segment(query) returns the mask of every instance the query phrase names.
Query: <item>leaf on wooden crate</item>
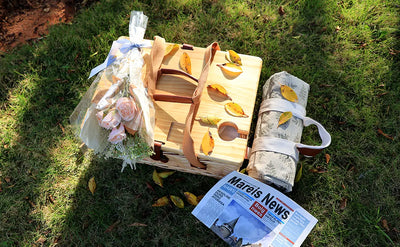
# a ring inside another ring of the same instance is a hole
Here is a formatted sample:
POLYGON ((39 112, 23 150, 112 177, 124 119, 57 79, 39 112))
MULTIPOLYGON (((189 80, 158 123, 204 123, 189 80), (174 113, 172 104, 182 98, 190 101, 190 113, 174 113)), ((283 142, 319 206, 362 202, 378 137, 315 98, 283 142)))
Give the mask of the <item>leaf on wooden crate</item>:
POLYGON ((203 154, 210 155, 213 150, 214 146, 214 140, 210 131, 208 130, 205 134, 202 140, 201 146, 203 154))
POLYGON ((294 181, 297 182, 299 182, 302 176, 302 171, 303 169, 302 164, 301 164, 299 169, 296 174, 295 179, 294 181))
POLYGON ((378 134, 379 134, 383 136, 388 139, 393 140, 394 138, 392 136, 385 133, 380 129, 377 130, 378 134))
POLYGON ((278 127, 283 124, 285 123, 292 118, 293 115, 292 112, 288 111, 287 112, 283 112, 280 116, 278 124, 277 128, 278 127))
POLYGON ((154 182, 161 187, 163 187, 163 183, 162 179, 159 175, 155 169, 154 169, 152 177, 154 182))
POLYGON ((167 57, 174 54, 179 48, 179 45, 177 44, 170 44, 166 46, 165 53, 164 57, 167 57))
POLYGON ((190 192, 184 192, 184 194, 189 204, 196 206, 198 203, 197 197, 193 194, 190 192))
POLYGON ((164 171, 166 172, 162 172, 158 173, 159 177, 163 179, 166 178, 175 173, 175 171, 164 171))
POLYGON ((153 205, 152 203, 152 207, 158 207, 165 206, 169 204, 169 200, 167 196, 163 196, 165 197, 162 197, 158 199, 157 200, 153 205))
POLYGON ((191 61, 189 55, 185 52, 184 51, 180 58, 180 65, 181 69, 189 74, 192 74, 191 67, 191 61))
POLYGON ((232 77, 236 77, 242 73, 243 72, 242 68, 234 63, 225 63, 223 64, 217 64, 217 66, 221 68, 223 72, 227 74, 227 75, 232 77))
POLYGON ((241 59, 240 57, 236 52, 232 50, 228 50, 226 53, 226 58, 229 62, 234 63, 238 65, 242 65, 241 59))
POLYGON ((96 185, 95 178, 93 177, 89 179, 88 184, 89 189, 94 196, 95 188, 96 190, 96 185))
POLYGON ((238 117, 247 117, 249 116, 245 114, 244 111, 241 106, 236 103, 232 102, 228 102, 230 103, 225 104, 225 110, 231 115, 238 117))
POLYGON ((207 88, 217 91, 218 93, 226 97, 230 100, 232 100, 232 99, 228 94, 226 89, 222 86, 218 84, 210 84, 212 85, 208 85, 207 88))
POLYGON ((174 205, 178 207, 179 208, 184 208, 184 204, 183 200, 179 197, 178 196, 170 195, 170 198, 174 205))
POLYGON ((326 162, 327 165, 330 161, 331 157, 329 154, 325 154, 326 162))
POLYGON ((289 101, 294 102, 298 102, 298 97, 295 91, 290 87, 286 85, 281 85, 281 93, 283 97, 289 101))
POLYGON ((200 116, 198 120, 201 120, 199 121, 205 124, 213 125, 217 125, 219 121, 220 121, 223 119, 213 115, 208 115, 206 116, 200 116))

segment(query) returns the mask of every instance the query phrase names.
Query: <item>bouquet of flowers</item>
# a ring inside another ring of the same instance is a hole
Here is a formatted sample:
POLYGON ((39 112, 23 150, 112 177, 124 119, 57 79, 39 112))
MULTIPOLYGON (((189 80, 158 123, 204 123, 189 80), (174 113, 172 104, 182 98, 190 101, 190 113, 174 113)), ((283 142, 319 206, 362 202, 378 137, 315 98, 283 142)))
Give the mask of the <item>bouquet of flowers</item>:
POLYGON ((91 86, 75 109, 70 118, 70 123, 77 129, 77 134, 88 147, 94 150, 97 154, 106 158, 118 158, 123 160, 122 170, 129 164, 132 169, 137 161, 152 154, 154 122, 154 107, 141 78, 141 73, 144 63, 141 52, 141 47, 151 47, 151 43, 143 41, 148 18, 142 12, 132 11, 129 27, 129 38, 123 36, 114 42, 105 62, 92 70, 89 78, 97 74, 91 86))

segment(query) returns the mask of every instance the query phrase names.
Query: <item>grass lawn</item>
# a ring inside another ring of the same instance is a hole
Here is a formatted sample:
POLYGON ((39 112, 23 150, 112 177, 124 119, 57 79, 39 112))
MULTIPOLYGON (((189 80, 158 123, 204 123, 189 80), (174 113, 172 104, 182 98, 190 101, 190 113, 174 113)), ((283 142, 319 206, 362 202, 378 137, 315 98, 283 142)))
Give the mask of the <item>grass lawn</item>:
MULTIPOLYGON (((139 164, 137 170, 127 169, 121 174, 121 160, 102 160, 80 145, 69 124, 69 116, 92 82, 87 78, 91 69, 104 61, 113 40, 128 34, 130 10, 142 10, 150 18, 145 37, 149 39, 158 34, 170 42, 187 43, 204 47, 217 40, 223 50, 232 49, 239 53, 262 57, 263 63, 259 89, 272 74, 285 70, 311 84, 306 115, 320 121, 332 135, 332 145, 314 158, 302 158, 303 176, 288 195, 317 218, 319 222, 305 241, 304 246, 400 246, 400 103, 400 3, 396 0, 360 0, 232 1, 196 0, 162 1, 101 0, 80 11, 72 23, 54 26, 44 39, 0 55, 0 246, 225 246, 225 243, 192 216, 193 206, 187 205, 183 210, 173 206, 155 208, 151 206, 157 198, 170 194, 183 196, 183 192, 188 191, 198 195, 206 193, 218 180, 198 175, 177 173, 166 179, 164 190, 152 182, 153 167, 139 164), (87 181, 94 176, 98 185, 93 196, 87 188, 87 181), (323 173, 310 172, 313 168, 327 170, 323 173), (331 156, 330 162, 326 164, 325 153, 331 156), (278 10, 281 5, 285 13, 281 15, 278 10), (149 189, 147 183, 153 186, 154 190, 149 189)), ((316 128, 307 128, 303 133, 303 143, 318 144, 316 128)))

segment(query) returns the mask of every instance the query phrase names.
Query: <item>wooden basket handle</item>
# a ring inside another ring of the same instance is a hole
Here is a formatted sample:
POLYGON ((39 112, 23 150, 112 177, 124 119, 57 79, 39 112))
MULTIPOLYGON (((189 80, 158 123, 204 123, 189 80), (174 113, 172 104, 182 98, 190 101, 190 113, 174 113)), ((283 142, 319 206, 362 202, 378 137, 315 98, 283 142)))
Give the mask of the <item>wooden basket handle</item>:
POLYGON ((192 76, 182 71, 170 69, 160 69, 165 51, 165 40, 159 37, 155 37, 152 50, 150 54, 150 74, 147 81, 149 96, 155 100, 160 100, 172 102, 191 103, 190 109, 185 122, 184 136, 182 145, 183 153, 192 166, 200 168, 205 168, 206 166, 200 162, 195 151, 193 138, 191 136, 191 132, 195 116, 196 116, 200 103, 203 90, 206 83, 210 66, 214 58, 216 51, 221 49, 216 41, 206 48, 204 59, 204 66, 198 80, 192 76), (156 85, 158 78, 163 74, 174 74, 183 75, 192 79, 198 82, 198 84, 191 98, 183 96, 168 95, 156 93, 156 85))

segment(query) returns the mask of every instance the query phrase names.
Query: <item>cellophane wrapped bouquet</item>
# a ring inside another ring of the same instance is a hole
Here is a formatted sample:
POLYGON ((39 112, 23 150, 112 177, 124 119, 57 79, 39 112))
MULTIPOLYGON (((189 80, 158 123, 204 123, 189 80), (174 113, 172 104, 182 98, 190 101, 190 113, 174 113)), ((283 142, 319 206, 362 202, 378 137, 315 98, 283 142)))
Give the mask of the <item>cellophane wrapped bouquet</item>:
POLYGON ((152 101, 148 96, 147 91, 143 83, 141 73, 144 61, 141 52, 141 47, 151 47, 151 43, 143 40, 148 18, 142 12, 132 11, 129 27, 129 38, 123 36, 114 42, 104 63, 98 66, 91 71, 90 77, 96 76, 90 87, 75 109, 70 118, 71 125, 77 130, 77 134, 88 147, 94 150, 96 154, 105 158, 117 158, 123 160, 122 171, 128 164, 133 168, 137 161, 152 154, 154 122, 154 107, 152 101))

